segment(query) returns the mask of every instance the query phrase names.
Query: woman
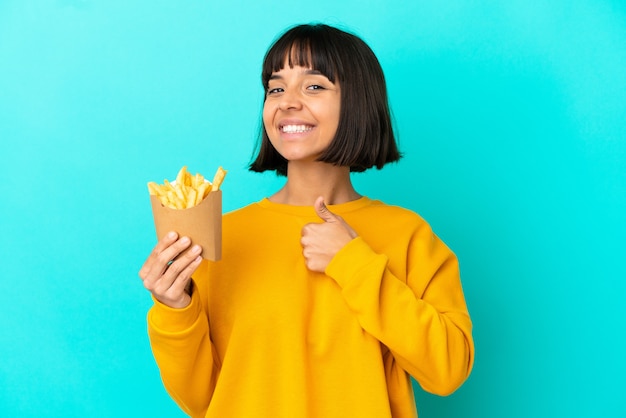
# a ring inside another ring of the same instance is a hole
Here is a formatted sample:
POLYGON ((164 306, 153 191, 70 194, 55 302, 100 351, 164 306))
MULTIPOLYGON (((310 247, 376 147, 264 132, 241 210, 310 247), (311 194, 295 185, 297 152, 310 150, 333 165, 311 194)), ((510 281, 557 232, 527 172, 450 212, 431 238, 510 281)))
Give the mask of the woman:
POLYGON ((378 168, 400 159, 390 120, 384 75, 372 50, 358 37, 327 25, 303 25, 289 29, 271 46, 264 59, 262 78, 266 92, 260 148, 250 169, 258 172, 273 170, 287 178, 284 186, 272 196, 223 216, 223 259, 217 263, 202 261, 197 245, 189 249, 190 240, 172 233, 158 243, 138 274, 156 301, 148 314, 149 336, 165 387, 182 409, 192 417, 416 417, 410 375, 427 391, 443 395, 451 393, 463 383, 471 371, 474 352, 470 321, 461 286, 457 258, 416 213, 359 195, 351 183, 350 172, 378 168))

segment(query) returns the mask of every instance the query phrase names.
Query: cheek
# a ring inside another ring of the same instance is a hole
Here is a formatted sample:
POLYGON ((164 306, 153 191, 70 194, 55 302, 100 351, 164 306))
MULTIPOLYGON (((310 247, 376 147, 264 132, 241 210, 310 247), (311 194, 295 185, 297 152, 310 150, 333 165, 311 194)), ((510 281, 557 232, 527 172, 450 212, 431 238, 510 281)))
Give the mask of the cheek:
POLYGON ((271 116, 269 106, 265 102, 263 106, 262 117, 264 126, 266 129, 266 131, 269 126, 271 126, 271 116))
POLYGON ((274 123, 273 123, 275 112, 272 108, 272 106, 266 103, 263 107, 262 117, 263 121, 263 126, 266 133, 271 144, 275 146, 275 141, 277 136, 277 132, 274 128, 274 123))
POLYGON ((333 130, 336 130, 339 124, 340 117, 341 111, 341 104, 339 100, 335 100, 337 101, 331 103, 324 109, 326 113, 325 114, 326 119, 331 126, 333 126, 333 130))
POLYGON ((327 114, 327 118, 329 129, 334 133, 335 133, 338 127, 340 118, 339 110, 338 108, 333 111, 327 114))

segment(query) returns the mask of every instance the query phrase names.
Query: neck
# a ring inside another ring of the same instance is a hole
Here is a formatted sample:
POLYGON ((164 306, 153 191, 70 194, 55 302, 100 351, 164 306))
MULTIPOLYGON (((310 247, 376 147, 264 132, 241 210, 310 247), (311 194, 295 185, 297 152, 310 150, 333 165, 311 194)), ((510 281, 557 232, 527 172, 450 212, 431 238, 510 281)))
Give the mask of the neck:
POLYGON ((322 196, 326 204, 341 204, 361 198, 351 183, 349 167, 338 167, 327 163, 301 164, 290 162, 288 168, 287 182, 279 191, 270 198, 271 202, 301 206, 312 206, 318 197, 322 196))

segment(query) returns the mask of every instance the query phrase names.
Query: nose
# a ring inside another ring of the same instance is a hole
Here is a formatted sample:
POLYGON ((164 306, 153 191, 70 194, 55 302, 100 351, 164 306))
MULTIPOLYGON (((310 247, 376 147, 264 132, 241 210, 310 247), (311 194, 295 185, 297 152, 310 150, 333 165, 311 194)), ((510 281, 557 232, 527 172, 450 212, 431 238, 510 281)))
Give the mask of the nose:
POLYGON ((298 93, 291 90, 285 90, 282 95, 280 100, 279 107, 282 110, 296 110, 301 108, 302 104, 298 93))

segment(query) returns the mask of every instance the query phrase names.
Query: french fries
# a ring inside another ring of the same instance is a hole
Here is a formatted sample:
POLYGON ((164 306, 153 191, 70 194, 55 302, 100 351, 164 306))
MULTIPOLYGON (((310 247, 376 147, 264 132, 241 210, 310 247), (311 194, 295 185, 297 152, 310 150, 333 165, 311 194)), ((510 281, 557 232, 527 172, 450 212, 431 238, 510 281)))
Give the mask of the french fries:
POLYGON ((150 195, 156 195, 164 206, 175 209, 184 209, 193 207, 199 204, 210 192, 219 190, 227 172, 220 166, 216 172, 213 181, 206 180, 201 174, 197 173, 193 175, 187 171, 187 166, 183 166, 178 173, 174 182, 169 182, 166 178, 163 184, 158 184, 154 181, 147 184, 150 195))

